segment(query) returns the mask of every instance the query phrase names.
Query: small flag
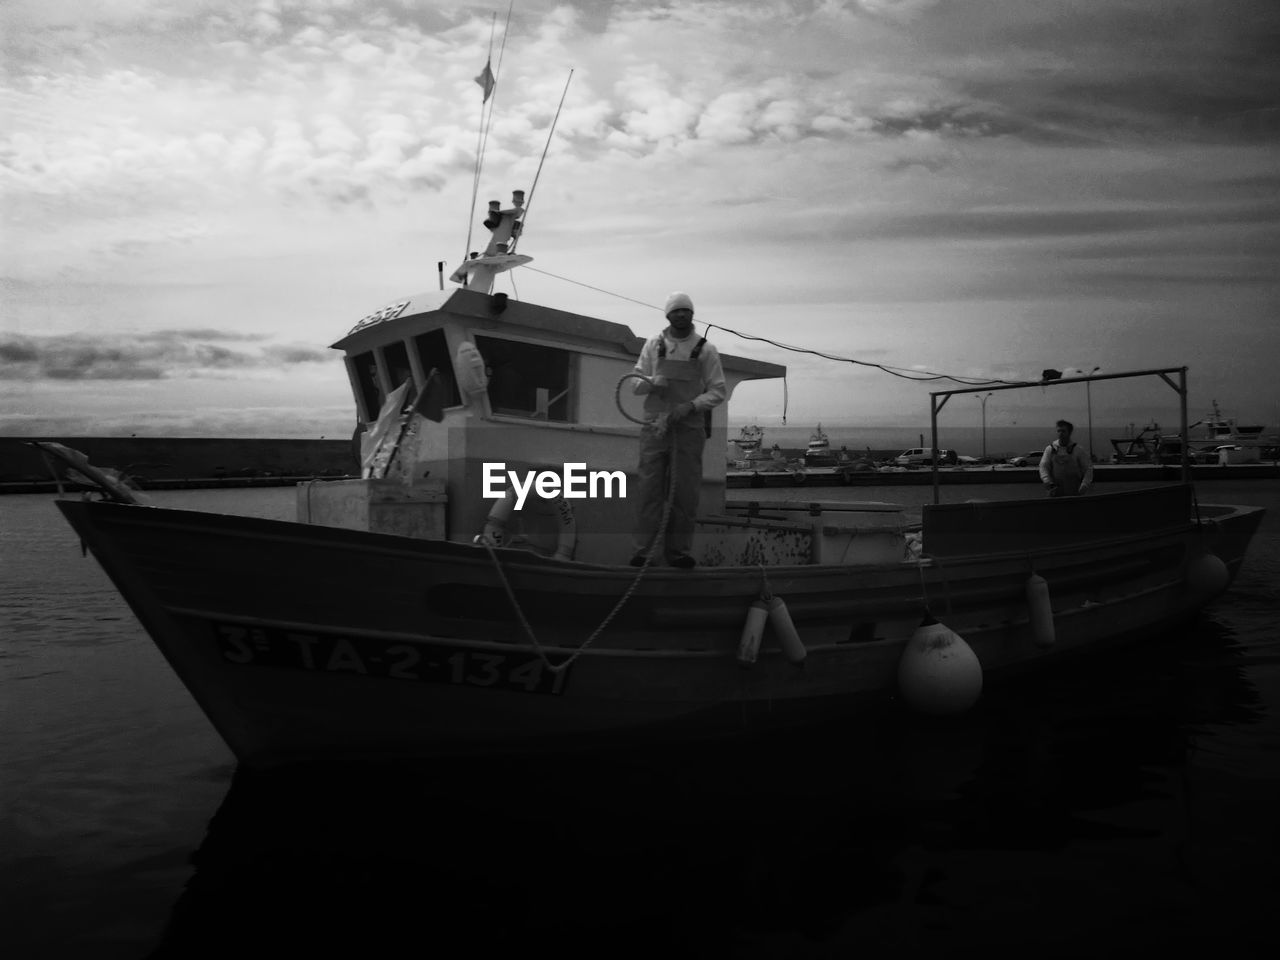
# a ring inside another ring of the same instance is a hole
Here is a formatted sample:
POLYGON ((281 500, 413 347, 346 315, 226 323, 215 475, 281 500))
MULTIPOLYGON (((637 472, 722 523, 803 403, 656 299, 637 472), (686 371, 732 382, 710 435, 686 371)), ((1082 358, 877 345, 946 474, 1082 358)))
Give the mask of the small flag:
POLYGON ((482 103, 487 101, 492 93, 495 85, 495 80, 490 67, 490 61, 487 61, 485 66, 481 74, 474 78, 476 83, 481 86, 484 92, 482 103))

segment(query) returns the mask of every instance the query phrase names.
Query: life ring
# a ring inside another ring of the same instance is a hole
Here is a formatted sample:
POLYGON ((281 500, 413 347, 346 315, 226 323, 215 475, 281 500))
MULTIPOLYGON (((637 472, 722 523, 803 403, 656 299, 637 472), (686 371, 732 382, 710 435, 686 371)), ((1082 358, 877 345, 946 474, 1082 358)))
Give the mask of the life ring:
MULTIPOLYGON (((473 539, 473 543, 501 547, 507 545, 507 528, 516 503, 516 495, 513 489, 508 489, 504 497, 495 501, 488 514, 482 531, 473 539)), ((577 535, 576 517, 571 505, 560 495, 553 500, 560 523, 554 559, 572 560, 576 551, 577 535)))
POLYGON ((792 483, 795 485, 802 485, 805 481, 806 477, 806 473, 803 468, 796 468, 791 473, 792 483))

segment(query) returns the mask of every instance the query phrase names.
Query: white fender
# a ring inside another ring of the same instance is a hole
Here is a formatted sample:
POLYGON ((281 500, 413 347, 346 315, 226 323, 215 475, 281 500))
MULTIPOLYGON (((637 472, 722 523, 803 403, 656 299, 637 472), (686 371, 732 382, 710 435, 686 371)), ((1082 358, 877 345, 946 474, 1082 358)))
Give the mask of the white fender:
POLYGON ((742 665, 749 666, 755 664, 769 614, 769 608, 763 599, 757 598, 750 606, 743 628, 738 649, 737 658, 742 665))
POLYGON ((784 654, 791 663, 798 666, 804 663, 807 651, 797 632, 784 601, 779 597, 774 596, 768 604, 769 621, 777 637, 784 654))
POLYGON ((1035 645, 1046 648, 1052 646, 1056 640, 1050 593, 1047 582, 1044 578, 1033 572, 1029 577, 1026 584, 1026 597, 1030 624, 1035 645))
POLYGON ((1199 599, 1206 600, 1211 599, 1226 590, 1230 582, 1230 575, 1224 561, 1213 553, 1207 551, 1197 555, 1188 563, 1187 574, 1188 585, 1195 596, 1199 599))
POLYGON ((898 688, 911 707, 925 714, 950 715, 963 713, 977 701, 983 686, 982 667, 975 653, 961 637, 927 615, 903 649, 898 668, 898 688))
POLYGON ((561 524, 557 542, 557 548, 554 555, 555 559, 566 560, 572 560, 576 549, 577 535, 577 527, 575 515, 571 505, 562 496, 557 498, 556 508, 561 524))
POLYGON ((486 392, 488 384, 488 376, 485 370, 485 362, 477 347, 471 341, 464 341, 458 348, 455 365, 459 385, 464 393, 471 395, 478 395, 486 392))

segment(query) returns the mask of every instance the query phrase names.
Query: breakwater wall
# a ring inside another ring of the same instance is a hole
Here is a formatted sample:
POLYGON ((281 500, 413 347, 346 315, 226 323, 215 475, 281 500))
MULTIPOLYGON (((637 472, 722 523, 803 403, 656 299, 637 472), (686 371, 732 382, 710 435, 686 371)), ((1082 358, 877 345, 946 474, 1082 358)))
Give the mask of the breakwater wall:
POLYGON ((347 476, 360 472, 352 439, 100 437, 7 437, 0 437, 0 483, 26 483, 52 479, 41 452, 28 444, 34 439, 55 441, 84 453, 95 466, 116 468, 137 478, 144 486, 148 480, 167 481, 198 479, 347 476))

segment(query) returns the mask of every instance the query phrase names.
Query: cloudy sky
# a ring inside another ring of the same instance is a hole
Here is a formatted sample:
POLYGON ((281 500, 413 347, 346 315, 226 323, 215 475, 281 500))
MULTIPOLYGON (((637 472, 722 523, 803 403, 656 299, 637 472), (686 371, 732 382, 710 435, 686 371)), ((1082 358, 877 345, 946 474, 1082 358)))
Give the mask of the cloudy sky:
MULTIPOLYGON (((350 435, 355 411, 334 343, 362 315, 437 285, 436 261, 451 271, 466 249, 470 214, 482 101, 476 77, 491 52, 498 81, 477 206, 532 186, 561 94, 566 100, 533 195, 521 251, 536 258, 497 286, 522 299, 615 320, 644 335, 659 329, 666 292, 688 290, 700 321, 869 364, 973 378, 1030 379, 1046 368, 1116 371, 1188 365, 1193 419, 1216 398, 1225 412, 1280 428, 1280 256, 1280 5, 1266 0, 516 0, 506 34, 507 4, 398 0, 7 0, 0 8, 0 434, 350 435)), ((722 351, 786 363, 789 423, 927 424, 930 391, 958 384, 910 381, 868 366, 791 352, 714 330, 722 351)), ((1176 421, 1176 394, 1157 380, 1092 387, 1097 422, 1176 421)), ((991 424, 1081 412, 1083 392, 1074 387, 998 394, 987 415, 991 424)), ((776 422, 784 409, 781 383, 740 387, 734 418, 776 422)), ((977 424, 978 403, 957 397, 942 419, 977 424)))

